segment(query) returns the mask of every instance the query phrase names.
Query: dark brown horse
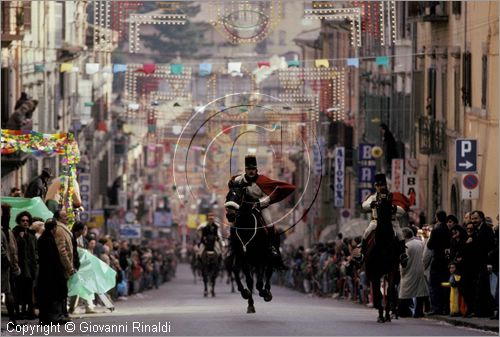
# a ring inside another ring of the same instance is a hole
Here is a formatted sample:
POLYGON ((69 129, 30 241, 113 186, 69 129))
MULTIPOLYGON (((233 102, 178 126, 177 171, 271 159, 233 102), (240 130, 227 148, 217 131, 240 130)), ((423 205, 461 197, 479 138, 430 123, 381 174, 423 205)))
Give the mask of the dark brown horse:
POLYGON ((400 246, 392 226, 393 209, 391 192, 386 194, 379 194, 376 201, 377 217, 377 228, 370 234, 366 253, 365 264, 366 275, 370 282, 372 288, 374 308, 378 309, 379 314, 377 321, 381 323, 391 321, 391 309, 397 316, 397 300, 398 302, 397 288, 400 279, 399 268, 399 262, 400 246), (385 305, 383 305, 383 295, 380 289, 381 283, 382 279, 387 286, 385 298, 385 305))
POLYGON ((212 297, 215 297, 215 285, 217 277, 219 272, 219 268, 221 263, 221 255, 216 251, 215 246, 217 241, 217 237, 216 233, 211 235, 207 235, 204 248, 200 258, 200 262, 201 272, 204 284, 204 296, 207 297, 208 295, 208 285, 210 282, 210 292, 212 297))
POLYGON ((226 208, 229 202, 237 208, 234 212, 227 215, 229 220, 233 223, 230 233, 230 241, 231 253, 234 259, 232 266, 232 270, 237 286, 238 291, 240 291, 242 297, 248 301, 247 313, 255 313, 253 296, 254 278, 255 275, 255 286, 258 291, 260 296, 267 302, 272 301, 272 295, 270 291, 271 285, 270 281, 273 271, 273 267, 268 247, 269 239, 265 223, 259 210, 254 207, 256 201, 249 199, 245 188, 231 188, 226 198, 226 208), (240 272, 243 272, 246 282, 245 288, 240 277, 240 272))

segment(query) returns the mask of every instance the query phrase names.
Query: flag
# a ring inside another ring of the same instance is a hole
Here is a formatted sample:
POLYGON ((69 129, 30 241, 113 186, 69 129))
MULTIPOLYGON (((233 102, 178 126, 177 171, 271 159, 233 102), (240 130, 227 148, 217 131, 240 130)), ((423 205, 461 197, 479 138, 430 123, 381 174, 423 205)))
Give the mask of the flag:
POLYGON ((265 67, 269 67, 271 66, 270 63, 271 62, 265 61, 261 61, 257 63, 259 68, 265 67))
POLYGON ((383 66, 388 67, 389 65, 389 60, 388 56, 379 56, 377 57, 376 58, 376 65, 379 66, 383 66))
POLYGON ((45 70, 44 64, 35 64, 34 66, 34 70, 36 73, 40 72, 44 72, 45 70))
POLYGON ((128 108, 131 110, 138 110, 139 108, 139 104, 137 103, 129 103, 128 108))
POLYGON ((170 71, 172 75, 181 75, 183 72, 183 65, 181 64, 171 64, 170 67, 170 71))
POLYGON ((156 70, 156 65, 154 64, 143 64, 143 68, 136 70, 136 72, 143 72, 147 74, 153 74, 156 70))
POLYGON ((241 73, 241 67, 242 63, 240 62, 229 62, 228 65, 228 73, 233 76, 240 76, 244 75, 241 73))
POLYGON ((70 63, 62 63, 60 66, 60 72, 71 72, 73 68, 73 65, 70 63))
POLYGON ((322 67, 329 68, 329 61, 326 59, 319 59, 315 60, 315 67, 318 68, 322 67))
POLYGON ((126 72, 127 70, 127 65, 123 64, 114 64, 113 67, 113 73, 122 72, 126 72))
POLYGON ((288 66, 289 68, 296 67, 296 68, 300 67, 300 61, 296 60, 289 60, 288 62, 288 66))
POLYGON ((100 68, 100 64, 98 63, 87 63, 86 66, 86 74, 91 75, 92 75, 98 72, 100 68))
POLYGON ((203 63, 199 65, 199 75, 202 76, 207 76, 211 74, 212 70, 212 64, 208 63, 203 63))
POLYGON ((359 58, 348 58, 347 61, 347 66, 350 67, 354 67, 358 68, 359 66, 359 58))

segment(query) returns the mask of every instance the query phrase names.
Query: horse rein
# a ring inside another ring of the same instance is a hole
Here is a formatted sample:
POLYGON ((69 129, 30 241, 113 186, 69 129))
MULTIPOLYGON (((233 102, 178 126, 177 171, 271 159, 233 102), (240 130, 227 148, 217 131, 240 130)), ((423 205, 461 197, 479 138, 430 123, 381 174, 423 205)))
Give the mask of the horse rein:
POLYGON ((243 248, 243 252, 246 253, 246 246, 253 240, 257 233, 257 220, 254 214, 252 212, 252 215, 254 219, 255 226, 254 229, 254 233, 250 239, 248 240, 246 244, 245 244, 241 238, 238 233, 238 229, 237 227, 235 231, 237 236, 241 243, 243 248))

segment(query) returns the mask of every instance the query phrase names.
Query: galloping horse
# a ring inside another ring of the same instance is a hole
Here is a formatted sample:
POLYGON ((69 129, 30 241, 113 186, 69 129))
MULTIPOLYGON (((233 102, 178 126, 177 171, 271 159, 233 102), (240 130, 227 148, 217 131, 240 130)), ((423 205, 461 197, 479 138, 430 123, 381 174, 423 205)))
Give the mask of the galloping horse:
POLYGON ((200 260, 201 269, 204 285, 204 296, 207 297, 208 295, 208 282, 210 281, 211 292, 211 296, 215 298, 215 287, 216 279, 218 275, 221 258, 220 252, 217 252, 215 248, 217 238, 216 234, 214 235, 208 235, 204 249, 201 255, 200 260))
POLYGON ((229 221, 234 220, 233 226, 230 230, 231 235, 230 240, 231 248, 234 259, 232 270, 237 286, 238 291, 240 291, 242 297, 248 301, 247 313, 255 313, 254 301, 252 296, 254 283, 254 274, 256 278, 255 286, 261 296, 267 302, 272 300, 270 280, 273 272, 273 268, 271 258, 269 254, 267 228, 264 220, 259 210, 254 207, 256 201, 250 199, 246 193, 246 188, 236 187, 232 187, 226 197, 226 204, 230 203, 237 209, 232 213, 228 213, 228 217, 235 216, 229 221), (246 280, 246 289, 243 285, 240 278, 240 271, 242 270, 246 280))
POLYGON ((392 202, 392 194, 379 195, 376 202, 377 214, 377 228, 369 235, 365 261, 366 274, 372 286, 374 308, 378 309, 379 314, 377 321, 381 323, 391 321, 390 311, 397 313, 396 307, 398 298, 397 293, 397 287, 400 279, 399 268, 399 254, 400 250, 399 243, 393 229, 392 224, 393 209, 392 202), (382 277, 388 284, 385 300, 385 308, 382 304, 383 296, 380 289, 382 277))

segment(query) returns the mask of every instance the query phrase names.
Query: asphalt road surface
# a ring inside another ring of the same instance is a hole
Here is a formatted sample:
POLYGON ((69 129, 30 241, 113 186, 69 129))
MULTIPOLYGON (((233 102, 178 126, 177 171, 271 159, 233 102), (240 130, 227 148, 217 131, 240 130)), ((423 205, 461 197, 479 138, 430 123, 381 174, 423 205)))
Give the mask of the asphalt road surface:
MULTIPOLYGON (((75 317, 72 324, 51 331, 49 335, 89 335, 93 336, 108 335, 202 335, 206 336, 219 335, 271 335, 295 335, 388 336, 395 335, 422 336, 457 336, 492 335, 492 333, 468 328, 453 326, 437 320, 400 318, 389 323, 376 323, 376 310, 355 303, 327 298, 318 298, 280 287, 273 287, 273 302, 266 303, 257 295, 255 306, 256 314, 246 314, 246 301, 237 293, 231 293, 229 286, 219 280, 216 289, 216 297, 203 298, 203 285, 199 280, 195 285, 188 264, 180 264, 178 269, 176 278, 155 290, 150 290, 138 295, 131 296, 125 301, 118 301, 114 312, 105 312, 94 314, 82 314, 75 317), (105 332, 110 329, 114 332, 105 332)), ((23 333, 3 330, 1 335, 21 335, 23 333)), ((38 327, 31 321, 33 325, 27 325, 25 329, 38 327)), ((32 335, 31 331, 27 331, 24 335, 32 335)), ((35 335, 44 335, 39 330, 35 335)), ((2 328, 6 328, 4 319, 2 328)))

